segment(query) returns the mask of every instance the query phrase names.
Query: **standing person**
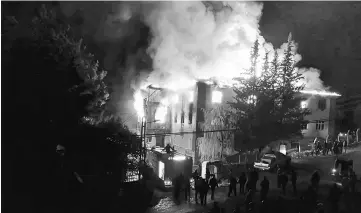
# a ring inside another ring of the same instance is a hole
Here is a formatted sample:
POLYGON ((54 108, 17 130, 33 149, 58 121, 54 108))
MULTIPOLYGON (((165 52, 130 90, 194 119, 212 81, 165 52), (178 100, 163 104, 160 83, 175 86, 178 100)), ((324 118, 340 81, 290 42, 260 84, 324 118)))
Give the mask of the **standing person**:
POLYGON ((286 190, 288 181, 288 177, 286 173, 284 171, 281 175, 281 186, 283 194, 284 195, 286 195, 286 190))
POLYGON ((200 179, 202 179, 198 176, 197 175, 195 182, 195 201, 197 205, 198 203, 198 196, 201 196, 201 187, 202 183, 200 179))
POLYGON ((212 177, 211 178, 209 182, 209 185, 211 189, 211 200, 215 200, 214 199, 215 188, 218 187, 218 183, 216 178, 214 174, 210 176, 212 177))
POLYGON ((328 200, 331 204, 332 205, 332 209, 334 213, 338 213, 338 204, 341 196, 341 192, 337 186, 337 184, 334 184, 332 188, 331 188, 329 193, 328 200))
POLYGON ((350 184, 350 188, 351 192, 356 192, 355 188, 356 190, 357 177, 355 172, 353 171, 351 171, 350 184))
POLYGON ((264 201, 266 199, 269 189, 269 181, 267 177, 265 175, 264 178, 262 182, 260 183, 261 189, 261 201, 264 201))
POLYGON ((294 195, 297 195, 297 190, 296 186, 297 182, 297 174, 295 170, 292 170, 291 177, 291 181, 294 195))
POLYGON ((207 184, 206 179, 202 179, 203 183, 202 185, 203 195, 203 205, 206 205, 207 203, 207 198, 209 187, 208 182, 207 184))
POLYGON ((256 186, 259 179, 259 175, 257 171, 257 170, 254 169, 251 174, 252 178, 251 176, 252 188, 252 189, 255 193, 256 189, 256 186))
POLYGON ((242 172, 239 178, 240 190, 240 194, 244 194, 245 192, 244 188, 245 186, 246 180, 247 180, 245 172, 242 172))
POLYGON ((328 138, 327 140, 327 137, 323 144, 323 155, 325 156, 326 155, 328 143, 327 142, 328 138))
POLYGON ((236 190, 237 180, 232 176, 231 175, 229 182, 230 182, 228 196, 229 198, 233 190, 234 196, 237 196, 236 190))
POLYGON ((198 170, 196 169, 192 174, 192 176, 194 180, 194 182, 195 182, 198 176, 198 170))
POLYGON ((213 204, 213 208, 211 209, 211 213, 220 213, 221 211, 220 207, 218 206, 218 202, 214 202, 213 204))
POLYGON ((311 179, 311 183, 312 187, 316 190, 314 191, 317 191, 320 180, 320 176, 318 172, 319 171, 316 171, 312 174, 311 179))
POLYGON ((181 185, 180 176, 178 176, 174 178, 174 183, 175 181, 174 188, 174 199, 176 203, 179 203, 179 197, 181 189, 181 185))
POLYGON ((335 141, 332 148, 333 152, 334 155, 338 155, 338 141, 335 141))
POLYGON ((209 168, 206 168, 206 180, 207 184, 210 178, 210 172, 209 168))
POLYGON ((245 202, 246 211, 248 211, 250 209, 253 197, 253 193, 252 189, 249 189, 247 193, 246 194, 244 204, 245 202))
POLYGON ((190 202, 190 193, 191 191, 190 178, 189 176, 186 176, 184 180, 184 184, 185 190, 184 188, 185 196, 185 200, 189 202, 190 202))
POLYGON ((280 188, 281 188, 281 174, 282 176, 281 172, 281 169, 278 165, 277 168, 277 187, 280 188))

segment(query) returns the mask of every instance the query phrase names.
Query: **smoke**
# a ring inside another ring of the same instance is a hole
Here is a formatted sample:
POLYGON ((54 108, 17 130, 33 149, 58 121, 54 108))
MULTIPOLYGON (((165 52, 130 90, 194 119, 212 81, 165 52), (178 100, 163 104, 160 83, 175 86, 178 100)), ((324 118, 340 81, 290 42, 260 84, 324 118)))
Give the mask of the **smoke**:
MULTIPOLYGON (((226 82, 240 75, 250 64, 250 52, 254 42, 257 38, 261 45, 259 58, 263 59, 265 52, 269 52, 269 56, 273 57, 275 50, 282 57, 287 44, 283 44, 280 48, 274 48, 272 44, 266 42, 259 31, 259 22, 262 15, 263 3, 245 2, 197 2, 193 1, 185 2, 108 2, 104 3, 92 2, 83 3, 67 2, 62 2, 61 7, 64 14, 80 25, 80 33, 85 36, 91 36, 97 45, 104 53, 104 65, 112 74, 113 93, 112 104, 119 113, 128 113, 134 112, 133 99, 132 94, 140 88, 152 84, 176 90, 189 87, 200 79, 215 79, 222 82, 226 82)), ((317 69, 300 69, 304 74, 307 89, 323 89, 323 82, 319 79, 320 73, 317 69)), ((300 61, 301 57, 297 52, 297 44, 294 43, 295 62, 300 61)))
POLYGON ((318 90, 320 91, 329 89, 329 87, 325 87, 323 82, 320 78, 320 75, 321 71, 315 68, 301 68, 300 67, 299 72, 302 73, 304 79, 300 82, 306 87, 303 89, 308 90, 318 90))
MULTIPOLYGON (((227 3, 217 2, 162 2, 150 11, 144 13, 145 21, 150 28, 152 33, 152 41, 148 49, 148 54, 153 58, 153 68, 152 72, 143 85, 155 84, 164 87, 175 90, 186 88, 194 84, 195 80, 204 79, 212 79, 224 83, 231 83, 233 78, 240 76, 242 72, 250 66, 250 53, 254 42, 257 38, 261 46, 259 59, 261 64, 266 51, 272 59, 276 50, 281 60, 287 47, 287 41, 278 48, 274 48, 272 44, 265 41, 259 30, 259 21, 261 17, 263 5, 261 3, 247 2, 231 2, 227 3)), ((308 70, 304 68, 302 71, 307 79, 304 83, 310 88, 319 89, 323 88, 322 82, 314 69, 308 70)), ((299 62, 302 58, 297 52, 297 42, 292 42, 295 63, 299 62)), ((261 66, 258 66, 257 74, 260 74, 261 66)))
MULTIPOLYGON (((123 118, 124 121, 132 120, 136 112, 133 106, 133 94, 138 89, 140 84, 150 71, 152 66, 152 61, 146 51, 149 45, 149 27, 142 21, 141 8, 141 4, 134 2, 60 2, 60 10, 68 19, 72 26, 72 29, 80 36, 84 38, 90 50, 95 53, 101 64, 108 72, 107 81, 111 84, 112 96, 108 105, 109 110, 123 118)), ((132 123, 127 125, 131 127, 132 123)))
POLYGON ((249 57, 250 49, 257 37, 264 43, 264 38, 259 36, 258 23, 262 13, 262 4, 247 2, 231 2, 226 4, 209 2, 205 3, 199 2, 163 2, 155 9, 145 14, 145 21, 150 26, 153 38, 148 51, 153 60, 153 71, 149 77, 147 83, 154 83, 172 89, 179 89, 171 82, 180 82, 181 79, 185 84, 176 84, 180 87, 187 87, 189 80, 214 78, 220 80, 226 80, 231 79, 239 75, 249 64, 249 57))

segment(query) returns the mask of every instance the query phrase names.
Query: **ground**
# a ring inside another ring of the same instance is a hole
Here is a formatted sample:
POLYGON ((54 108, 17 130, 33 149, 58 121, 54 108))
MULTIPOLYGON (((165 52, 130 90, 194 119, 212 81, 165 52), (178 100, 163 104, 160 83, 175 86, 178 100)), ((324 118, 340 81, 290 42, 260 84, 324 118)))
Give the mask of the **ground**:
MULTIPOLYGON (((335 156, 319 156, 317 157, 308 157, 301 159, 293 159, 292 165, 293 164, 297 170, 299 176, 298 181, 298 188, 301 192, 306 189, 308 185, 310 176, 314 170, 318 170, 321 175, 321 186, 319 192, 319 199, 324 201, 327 196, 332 180, 329 174, 334 164, 335 156)), ((299 205, 298 198, 293 196, 290 183, 288 187, 288 192, 286 197, 287 201, 285 202, 277 201, 281 191, 276 186, 276 175, 266 172, 261 172, 260 179, 266 174, 270 181, 269 206, 266 208, 271 212, 275 211, 282 212, 291 212, 296 209, 295 206, 299 205), (278 204, 276 205, 270 205, 272 204, 278 204)), ((174 204, 171 194, 165 194, 164 197, 157 206, 149 210, 149 213, 163 213, 167 212, 188 213, 208 212, 212 205, 212 201, 210 200, 210 196, 208 196, 208 206, 204 207, 194 204, 194 201, 187 203, 183 201, 180 205, 174 204)), ((221 207, 225 208, 225 212, 232 212, 232 210, 236 205, 240 205, 243 203, 244 195, 239 195, 236 197, 227 197, 227 187, 222 187, 217 189, 215 200, 219 202, 221 207)), ((361 174, 361 146, 358 146, 350 150, 341 156, 344 158, 354 159, 354 169, 359 178, 361 174)), ((355 209, 360 209, 361 202, 357 202, 357 200, 361 200, 360 195, 356 196, 343 197, 344 202, 340 202, 340 209, 347 212, 359 212, 355 209)), ((326 212, 330 211, 328 203, 324 202, 326 212)), ((259 193, 256 193, 255 202, 257 205, 259 198, 259 193)))

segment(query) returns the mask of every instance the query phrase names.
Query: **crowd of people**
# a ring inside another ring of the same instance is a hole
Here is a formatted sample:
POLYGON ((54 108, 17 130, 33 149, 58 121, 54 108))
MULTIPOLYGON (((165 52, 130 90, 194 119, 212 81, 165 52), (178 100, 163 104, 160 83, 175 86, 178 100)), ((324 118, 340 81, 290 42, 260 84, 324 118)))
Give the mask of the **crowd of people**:
POLYGON ((339 154, 346 153, 347 147, 354 142, 358 142, 358 137, 355 136, 359 134, 358 131, 360 130, 352 132, 349 131, 345 134, 340 133, 337 138, 328 137, 324 140, 320 140, 320 138, 315 138, 312 149, 311 155, 318 155, 322 154, 324 155, 333 154, 337 155, 339 154))
POLYGON ((332 154, 338 155, 339 154, 345 153, 347 149, 347 145, 348 145, 346 140, 334 140, 336 141, 328 140, 320 141, 315 139, 311 153, 311 155, 316 155, 316 156, 321 154, 325 155, 332 154))
MULTIPOLYGON (((270 187, 270 182, 267 176, 264 176, 262 180, 260 180, 258 171, 254 169, 251 169, 246 172, 242 172, 240 176, 236 177, 231 170, 229 170, 228 181, 229 179, 228 193, 228 197, 237 196, 238 193, 244 197, 243 204, 246 212, 253 212, 255 193, 259 191, 259 201, 262 206, 266 202, 270 187), (256 189, 259 183, 260 190, 256 189)), ((204 206, 207 204, 207 197, 209 193, 214 204, 211 212, 223 212, 215 200, 215 192, 219 182, 214 174, 210 174, 208 168, 207 170, 205 179, 199 176, 197 170, 192 175, 192 177, 186 177, 181 174, 174 179, 174 198, 179 204, 179 197, 180 193, 184 188, 185 200, 190 203, 191 193, 191 188, 190 179, 194 179, 194 190, 195 188, 194 199, 195 203, 204 206)), ((301 200, 303 204, 302 207, 305 212, 316 209, 318 205, 317 204, 318 194, 320 179, 320 175, 317 171, 312 174, 310 179, 310 183, 306 193, 302 193, 301 200)), ((294 199, 298 199, 297 184, 297 172, 294 170, 286 170, 282 168, 277 168, 277 185, 280 190, 281 188, 281 197, 285 198, 287 194, 287 185, 290 180, 292 187, 292 194, 294 199)), ((342 191, 335 183, 330 190, 328 200, 333 206, 334 212, 338 212, 338 202, 340 201, 341 191, 342 191)), ((353 184, 348 184, 349 188, 342 190, 345 191, 355 191, 353 184)), ((234 209, 234 213, 240 212, 240 205, 234 209)), ((261 210, 261 212, 267 212, 267 209, 261 210)))

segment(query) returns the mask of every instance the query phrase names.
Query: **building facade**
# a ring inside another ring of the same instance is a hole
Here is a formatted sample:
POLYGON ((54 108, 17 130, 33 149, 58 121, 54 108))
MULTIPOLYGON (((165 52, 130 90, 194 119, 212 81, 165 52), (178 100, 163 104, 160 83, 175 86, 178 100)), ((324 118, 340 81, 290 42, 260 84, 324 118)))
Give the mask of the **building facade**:
POLYGON ((337 99, 336 102, 338 119, 337 131, 340 132, 346 132, 349 130, 353 131, 354 130, 361 127, 361 94, 355 94, 353 95, 346 95, 337 99))
POLYGON ((147 104, 147 143, 149 148, 154 147, 164 147, 168 144, 174 147, 177 153, 188 157, 192 159, 194 165, 198 165, 200 160, 197 143, 198 138, 204 137, 203 131, 199 124, 205 120, 203 109, 208 109, 220 104, 225 104, 233 98, 233 88, 221 88, 217 86, 203 82, 198 82, 195 86, 186 90, 174 91, 161 90, 154 92, 150 91, 151 96, 147 104), (164 122, 157 122, 162 119, 160 116, 164 117, 164 122), (162 110, 165 112, 161 113, 157 112, 157 110, 162 110), (162 107, 162 103, 166 103, 164 107, 162 107))
POLYGON ((301 107, 309 109, 310 112, 311 113, 304 118, 308 123, 301 127, 303 135, 306 140, 314 139, 315 137, 319 137, 324 139, 328 136, 334 137, 336 132, 336 116, 337 112, 336 105, 336 96, 306 95, 307 100, 301 103, 301 107))
POLYGON ((205 121, 205 115, 202 109, 209 109, 217 105, 224 104, 233 99, 233 89, 229 88, 222 88, 202 82, 198 82, 194 88, 194 89, 181 94, 177 103, 173 103, 171 107, 171 128, 173 133, 177 133, 170 136, 170 143, 174 145, 176 149, 187 156, 191 156, 194 160, 194 164, 200 163, 200 158, 197 144, 198 138, 204 137, 204 133, 199 124, 205 121))

